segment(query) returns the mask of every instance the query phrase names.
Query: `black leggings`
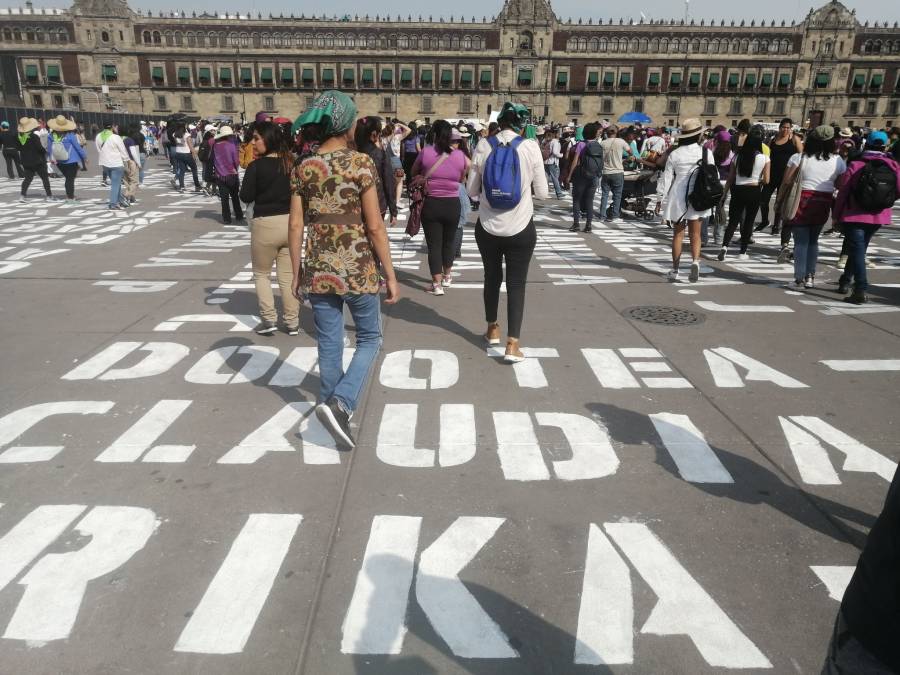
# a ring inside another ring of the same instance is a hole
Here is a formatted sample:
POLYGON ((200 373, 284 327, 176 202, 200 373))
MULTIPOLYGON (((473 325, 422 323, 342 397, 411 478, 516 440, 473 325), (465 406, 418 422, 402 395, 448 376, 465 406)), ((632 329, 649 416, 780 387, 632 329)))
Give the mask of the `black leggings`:
POLYGON ((21 195, 25 196, 30 185, 33 179, 36 175, 41 179, 47 197, 52 196, 46 162, 36 167, 24 167, 24 178, 21 187, 21 195))
POLYGON ((484 286, 483 295, 485 310, 485 318, 488 323, 495 323, 497 318, 501 284, 503 280, 503 263, 505 258, 508 310, 508 326, 507 337, 519 339, 523 320, 526 284, 529 266, 536 243, 536 229, 532 220, 525 229, 515 235, 508 237, 495 236, 485 231, 479 219, 476 226, 475 237, 484 266, 484 286))
MULTIPOLYGON (((584 214, 585 218, 586 227, 591 227, 593 216, 593 202, 598 187, 596 179, 580 178, 576 175, 572 181, 573 205, 573 227, 579 227, 580 214, 584 214)), ((607 214, 600 214, 601 219, 605 218, 607 214)))
POLYGON ((3 155, 6 162, 7 173, 9 179, 14 179, 13 167, 15 167, 18 178, 23 178, 23 168, 20 161, 18 152, 14 150, 7 151, 9 150, 3 149, 3 155))
MULTIPOLYGON (((769 207, 772 196, 779 190, 781 182, 780 178, 778 181, 772 180, 762 187, 759 211, 761 216, 761 222, 765 223, 769 223, 769 207)), ((777 214, 773 214, 773 218, 776 223, 779 219, 777 214)))
POLYGON ((736 229, 740 226, 740 250, 743 254, 748 247, 753 228, 755 217, 759 208, 760 197, 761 193, 759 185, 734 185, 731 189, 731 198, 728 217, 728 223, 722 244, 726 248, 730 243, 736 229))
POLYGON ((229 198, 231 201, 231 206, 233 206, 235 219, 243 219, 243 214, 239 196, 239 189, 240 185, 238 175, 232 174, 222 177, 217 177, 216 181, 218 188, 218 193, 220 198, 223 221, 226 223, 231 223, 231 212, 229 202, 229 198))
POLYGON ((442 274, 443 270, 451 268, 455 258, 454 253, 455 238, 460 219, 461 203, 458 197, 429 197, 425 199, 421 216, 421 221, 428 250, 428 258, 429 270, 432 276, 442 274))
POLYGON ((57 164, 59 171, 63 174, 66 196, 69 200, 74 198, 74 188, 76 176, 80 165, 76 162, 72 162, 70 163, 61 163, 57 164))

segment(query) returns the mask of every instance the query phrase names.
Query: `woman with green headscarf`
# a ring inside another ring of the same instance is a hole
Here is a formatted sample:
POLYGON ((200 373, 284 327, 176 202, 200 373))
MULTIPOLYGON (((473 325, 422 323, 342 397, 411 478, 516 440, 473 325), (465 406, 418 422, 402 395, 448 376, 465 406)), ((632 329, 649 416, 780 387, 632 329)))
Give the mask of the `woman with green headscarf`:
POLYGON ((398 287, 375 186, 378 174, 370 157, 350 148, 356 125, 356 107, 351 98, 339 91, 326 91, 316 98, 310 108, 294 122, 293 131, 302 130, 304 139, 320 143, 315 153, 301 161, 295 168, 291 179, 292 193, 289 220, 289 246, 293 270, 292 290, 296 297, 307 296, 312 307, 317 333, 320 386, 316 415, 337 441, 351 448, 355 445, 349 421, 355 409, 382 341, 379 294, 382 275, 387 289, 385 303, 392 304, 398 300, 398 287), (356 325, 356 349, 345 373, 342 365, 344 329, 343 310, 346 304, 356 325), (300 245, 306 223, 305 258, 301 261, 300 245))

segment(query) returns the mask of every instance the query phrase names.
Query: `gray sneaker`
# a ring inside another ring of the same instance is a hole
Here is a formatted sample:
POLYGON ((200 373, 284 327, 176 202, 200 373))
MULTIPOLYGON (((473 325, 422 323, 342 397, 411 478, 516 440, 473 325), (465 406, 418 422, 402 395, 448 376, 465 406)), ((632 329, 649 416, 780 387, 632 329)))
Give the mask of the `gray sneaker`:
POLYGON ((315 410, 317 417, 320 421, 330 432, 336 441, 340 442, 350 447, 351 449, 355 447, 355 442, 352 436, 349 422, 350 416, 343 408, 336 398, 332 397, 329 400, 316 406, 315 410))
POLYGON ((266 321, 262 321, 255 329, 255 332, 260 335, 271 335, 277 331, 277 327, 275 323, 266 321))

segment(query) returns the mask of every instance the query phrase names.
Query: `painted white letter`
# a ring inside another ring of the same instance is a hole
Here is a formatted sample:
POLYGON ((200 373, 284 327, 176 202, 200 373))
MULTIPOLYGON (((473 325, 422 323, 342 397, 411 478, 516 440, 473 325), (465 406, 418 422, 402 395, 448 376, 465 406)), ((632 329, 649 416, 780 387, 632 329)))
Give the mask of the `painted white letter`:
POLYGON ((380 381, 382 385, 390 388, 414 390, 437 389, 451 388, 459 380, 459 367, 456 355, 449 351, 421 349, 414 350, 402 350, 388 353, 385 357, 380 372, 380 381), (410 376, 413 358, 430 361, 430 378, 419 378, 410 376))
POLYGON ((386 464, 405 467, 434 467, 437 458, 441 467, 456 466, 467 462, 474 457, 476 450, 476 435, 474 406, 470 404, 441 404, 440 409, 440 432, 439 451, 415 448, 415 435, 417 426, 418 404, 386 404, 379 427, 376 450, 377 457, 386 464))

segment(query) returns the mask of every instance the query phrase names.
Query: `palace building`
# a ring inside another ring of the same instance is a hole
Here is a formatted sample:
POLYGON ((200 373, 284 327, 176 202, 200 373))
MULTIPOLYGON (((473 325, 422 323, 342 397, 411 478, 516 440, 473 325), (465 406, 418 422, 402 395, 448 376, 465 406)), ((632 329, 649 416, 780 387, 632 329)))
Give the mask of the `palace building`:
POLYGON ((644 111, 658 124, 677 125, 680 119, 696 116, 708 124, 731 124, 744 117, 771 123, 783 117, 877 127, 900 124, 900 30, 897 23, 859 23, 853 11, 834 0, 797 22, 761 18, 734 22, 711 19, 629 21, 602 17, 572 21, 557 18, 547 0, 507 0, 497 17, 369 16, 326 17, 133 12, 123 0, 76 0, 70 9, 0 9, 0 88, 4 105, 60 110, 121 111, 158 119, 178 111, 193 116, 250 117, 261 109, 293 118, 321 89, 337 88, 352 93, 361 111, 409 120, 420 118, 486 118, 508 98, 528 105, 535 116, 557 121, 614 118, 628 111, 644 111))

